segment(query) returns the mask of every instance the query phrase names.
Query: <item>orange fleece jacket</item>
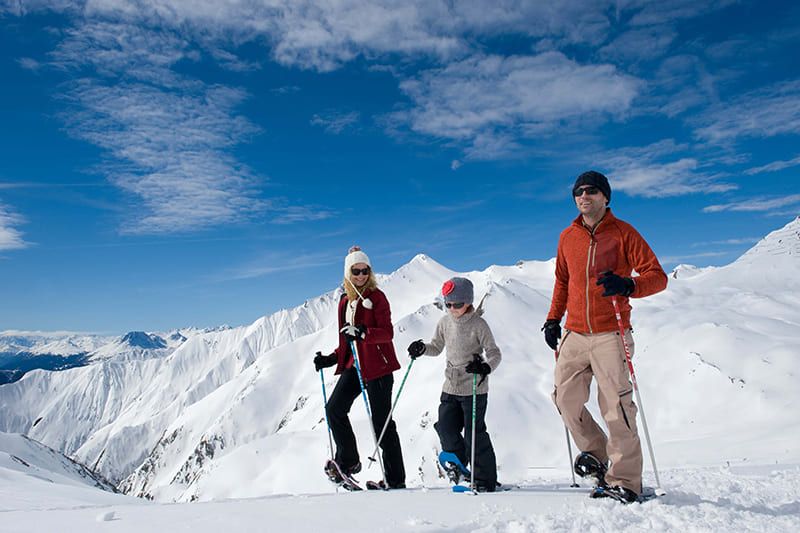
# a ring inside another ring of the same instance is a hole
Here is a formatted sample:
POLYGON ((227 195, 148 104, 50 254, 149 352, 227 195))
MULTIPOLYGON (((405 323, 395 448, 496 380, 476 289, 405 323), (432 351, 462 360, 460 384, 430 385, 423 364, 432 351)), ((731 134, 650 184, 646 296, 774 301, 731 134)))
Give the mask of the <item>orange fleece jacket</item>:
MULTIPOLYGON (((597 276, 609 270, 622 277, 631 277, 632 271, 636 271, 639 276, 633 277, 635 288, 630 297, 636 298, 645 297, 664 290, 667 284, 667 277, 649 245, 631 225, 617 219, 608 208, 605 215, 593 232, 584 225, 580 215, 560 234, 556 263, 556 277, 550 310, 546 319, 560 320, 567 311, 566 329, 581 333, 598 333, 618 330, 611 297, 603 297, 603 286, 596 285, 597 276)), ((628 297, 617 296, 624 328, 630 328, 630 316, 631 308, 628 297)))

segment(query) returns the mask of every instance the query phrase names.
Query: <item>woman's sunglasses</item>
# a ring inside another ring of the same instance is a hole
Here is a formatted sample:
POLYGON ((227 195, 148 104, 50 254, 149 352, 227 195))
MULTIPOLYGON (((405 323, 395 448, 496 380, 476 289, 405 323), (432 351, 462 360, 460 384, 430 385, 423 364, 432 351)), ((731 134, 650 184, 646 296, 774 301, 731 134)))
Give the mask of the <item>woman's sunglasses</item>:
POLYGON ((351 268, 351 274, 355 276, 362 275, 368 275, 370 272, 370 267, 367 267, 362 269, 356 268, 351 268))
POLYGON ((464 307, 465 303, 445 303, 445 305, 449 310, 449 308, 460 309, 464 307))

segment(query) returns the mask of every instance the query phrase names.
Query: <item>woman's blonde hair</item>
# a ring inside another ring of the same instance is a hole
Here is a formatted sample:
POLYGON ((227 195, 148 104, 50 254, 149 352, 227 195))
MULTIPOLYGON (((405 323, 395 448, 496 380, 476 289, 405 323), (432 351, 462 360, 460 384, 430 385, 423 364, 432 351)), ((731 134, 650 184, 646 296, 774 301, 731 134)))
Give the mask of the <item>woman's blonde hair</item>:
POLYGON ((366 297, 368 293, 377 288, 377 281, 373 271, 370 267, 369 277, 363 287, 358 288, 358 293, 354 287, 354 284, 350 278, 350 274, 345 278, 343 282, 348 301, 352 302, 359 298, 359 291, 362 296, 366 297))

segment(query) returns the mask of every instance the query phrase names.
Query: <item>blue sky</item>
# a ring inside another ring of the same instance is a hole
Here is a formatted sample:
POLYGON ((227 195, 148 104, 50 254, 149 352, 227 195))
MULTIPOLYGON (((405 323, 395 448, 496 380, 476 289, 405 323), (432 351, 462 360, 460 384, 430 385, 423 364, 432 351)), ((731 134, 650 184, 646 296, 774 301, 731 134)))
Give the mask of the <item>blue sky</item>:
POLYGON ((0 290, 0 329, 118 332, 190 326, 239 325, 332 289, 340 282, 342 257, 352 243, 363 245, 378 271, 390 272, 421 252, 460 272, 554 255, 558 234, 576 214, 568 191, 576 175, 592 167, 610 176, 615 214, 639 228, 668 269, 679 263, 718 265, 733 261, 760 237, 800 215, 800 61, 800 7, 793 2, 685 1, 599 1, 529 2, 332 0, 323 4, 302 0, 243 1, 115 0, 0 0, 0 290))

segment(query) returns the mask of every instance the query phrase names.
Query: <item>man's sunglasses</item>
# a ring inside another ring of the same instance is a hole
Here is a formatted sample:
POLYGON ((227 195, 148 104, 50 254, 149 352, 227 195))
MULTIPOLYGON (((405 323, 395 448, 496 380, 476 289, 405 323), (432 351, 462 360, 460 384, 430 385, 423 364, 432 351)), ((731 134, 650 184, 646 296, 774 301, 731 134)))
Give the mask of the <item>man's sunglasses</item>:
POLYGON ((449 310, 449 308, 460 309, 464 307, 465 303, 445 303, 445 305, 449 310))
POLYGON ((351 268, 351 274, 355 276, 362 275, 368 275, 370 272, 370 267, 368 267, 361 269, 355 268, 351 268))
POLYGON ((584 192, 590 195, 595 195, 601 192, 599 188, 592 186, 585 186, 587 187, 576 188, 573 192, 574 197, 581 197, 584 192))

